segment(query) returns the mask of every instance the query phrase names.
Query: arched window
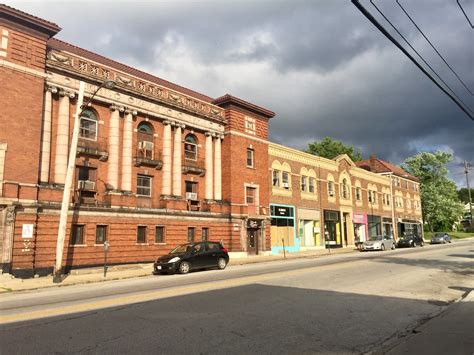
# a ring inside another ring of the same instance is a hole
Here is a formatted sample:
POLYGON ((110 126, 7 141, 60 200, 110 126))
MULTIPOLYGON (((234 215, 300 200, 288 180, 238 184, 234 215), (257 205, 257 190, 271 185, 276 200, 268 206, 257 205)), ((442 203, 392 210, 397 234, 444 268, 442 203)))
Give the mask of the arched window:
POLYGON ((347 199, 348 197, 348 191, 347 180, 345 177, 342 181, 342 185, 341 194, 342 198, 347 199))
POLYGON ((197 160, 197 150, 198 142, 197 138, 193 135, 192 134, 188 134, 185 139, 184 146, 184 155, 185 159, 192 160, 197 160))
POLYGON ((138 125, 137 132, 138 152, 138 156, 149 159, 153 159, 154 145, 153 143, 154 133, 153 127, 147 122, 142 122, 138 125))
POLYGON ((80 119, 79 137, 85 139, 93 140, 97 140, 97 133, 98 121, 96 113, 90 109, 85 109, 82 113, 80 119))

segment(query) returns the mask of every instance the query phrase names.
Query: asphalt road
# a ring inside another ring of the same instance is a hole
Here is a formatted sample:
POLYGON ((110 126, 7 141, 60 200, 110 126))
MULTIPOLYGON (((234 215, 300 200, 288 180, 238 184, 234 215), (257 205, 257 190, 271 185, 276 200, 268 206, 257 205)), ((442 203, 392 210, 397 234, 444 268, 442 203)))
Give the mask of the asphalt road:
POLYGON ((0 354, 87 353, 100 354, 131 353, 265 353, 280 353, 291 354, 332 352, 345 353, 361 353, 385 349, 402 340, 416 327, 441 313, 452 303, 473 287, 473 266, 474 241, 464 241, 451 244, 393 251, 343 254, 315 259, 299 259, 229 267, 223 271, 196 272, 188 275, 159 276, 0 295, 0 310, 3 322, 10 322, 0 326, 0 354))

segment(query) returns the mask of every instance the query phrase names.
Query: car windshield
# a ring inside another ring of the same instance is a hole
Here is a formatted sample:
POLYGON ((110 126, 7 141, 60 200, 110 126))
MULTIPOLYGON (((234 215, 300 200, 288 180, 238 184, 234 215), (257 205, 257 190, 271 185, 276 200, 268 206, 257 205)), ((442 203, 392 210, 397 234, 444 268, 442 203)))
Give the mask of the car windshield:
POLYGON ((374 237, 370 237, 369 240, 371 241, 375 241, 382 240, 383 238, 383 236, 372 236, 374 237))
POLYGON ((444 233, 437 233, 433 236, 436 237, 443 237, 444 235, 444 233))
POLYGON ((193 245, 194 244, 184 244, 186 245, 181 245, 177 247, 170 252, 170 254, 175 254, 184 253, 188 251, 193 245))

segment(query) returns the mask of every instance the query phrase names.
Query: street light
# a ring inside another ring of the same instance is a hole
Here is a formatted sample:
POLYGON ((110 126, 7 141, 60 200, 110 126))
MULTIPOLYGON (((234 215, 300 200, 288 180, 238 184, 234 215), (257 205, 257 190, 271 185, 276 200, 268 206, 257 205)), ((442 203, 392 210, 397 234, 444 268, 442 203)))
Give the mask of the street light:
POLYGON ((62 262, 65 236, 66 232, 67 220, 72 182, 74 174, 75 159, 77 152, 77 147, 79 135, 80 119, 81 115, 91 102, 101 88, 113 89, 116 86, 114 81, 109 80, 101 83, 86 103, 83 106, 83 101, 85 89, 85 82, 80 81, 79 86, 79 92, 76 110, 74 117, 73 135, 72 135, 70 151, 69 155, 61 207, 61 211, 58 230, 55 265, 53 273, 53 282, 58 283, 62 282, 62 262))

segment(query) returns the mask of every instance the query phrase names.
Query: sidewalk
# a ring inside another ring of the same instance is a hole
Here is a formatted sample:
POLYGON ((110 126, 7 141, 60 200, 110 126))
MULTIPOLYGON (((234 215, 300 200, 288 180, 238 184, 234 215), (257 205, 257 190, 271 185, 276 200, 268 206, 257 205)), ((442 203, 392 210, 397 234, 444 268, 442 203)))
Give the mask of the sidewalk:
POLYGON ((415 334, 390 350, 386 353, 391 355, 406 354, 421 354, 440 355, 449 354, 453 355, 460 354, 474 354, 474 338, 473 334, 474 324, 474 291, 471 290, 469 294, 463 299, 448 307, 446 311, 417 328, 415 334))
MULTIPOLYGON (((58 287, 71 285, 92 283, 123 279, 153 275, 153 263, 144 263, 140 264, 132 264, 108 266, 106 277, 104 277, 104 267, 87 268, 72 270, 61 283, 57 284, 53 283, 51 276, 28 279, 23 279, 15 278, 9 274, 4 274, 0 275, 0 294, 4 292, 24 291, 50 287, 58 287)), ((348 247, 328 250, 324 249, 291 253, 286 253, 286 259, 309 258, 314 258, 353 252, 357 250, 353 247, 348 247)), ((281 252, 281 254, 265 256, 253 256, 242 258, 230 258, 229 266, 241 265, 281 260, 284 260, 284 256, 281 252)))

